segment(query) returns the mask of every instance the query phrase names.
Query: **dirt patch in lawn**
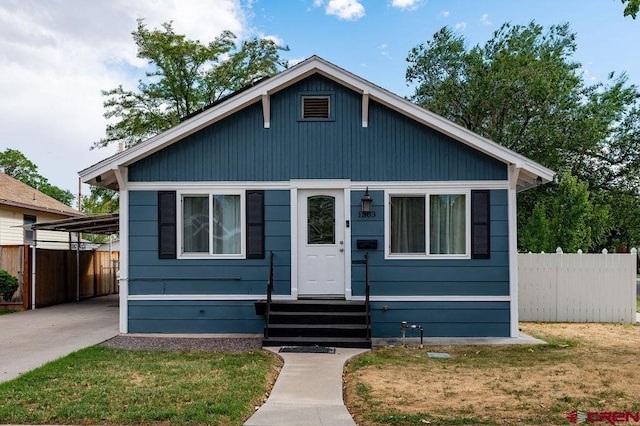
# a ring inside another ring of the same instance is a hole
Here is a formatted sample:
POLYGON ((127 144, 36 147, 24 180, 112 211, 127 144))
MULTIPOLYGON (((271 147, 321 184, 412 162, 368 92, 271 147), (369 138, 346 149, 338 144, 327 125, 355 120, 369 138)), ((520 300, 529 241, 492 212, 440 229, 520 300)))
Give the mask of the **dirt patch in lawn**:
POLYGON ((417 348, 380 348, 354 361, 348 368, 345 393, 346 403, 360 425, 391 424, 434 424, 461 423, 512 424, 517 423, 558 424, 567 423, 565 416, 575 410, 586 412, 630 411, 634 413, 640 411, 640 327, 615 324, 550 324, 529 323, 521 325, 522 331, 550 343, 542 346, 457 346, 417 348), (435 359, 426 357, 426 351, 450 353, 452 359, 435 359))

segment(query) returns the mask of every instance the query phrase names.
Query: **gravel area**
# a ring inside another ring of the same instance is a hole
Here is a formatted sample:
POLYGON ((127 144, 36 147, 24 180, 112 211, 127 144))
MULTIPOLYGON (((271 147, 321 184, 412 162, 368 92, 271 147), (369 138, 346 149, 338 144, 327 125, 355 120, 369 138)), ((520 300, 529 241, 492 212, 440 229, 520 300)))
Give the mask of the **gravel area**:
POLYGON ((196 338, 176 337, 162 337, 154 336, 150 337, 120 335, 101 343, 105 346, 122 349, 133 350, 156 350, 179 351, 212 351, 239 352, 262 349, 262 339, 258 337, 244 338, 239 337, 221 338, 212 338, 200 337, 196 338))

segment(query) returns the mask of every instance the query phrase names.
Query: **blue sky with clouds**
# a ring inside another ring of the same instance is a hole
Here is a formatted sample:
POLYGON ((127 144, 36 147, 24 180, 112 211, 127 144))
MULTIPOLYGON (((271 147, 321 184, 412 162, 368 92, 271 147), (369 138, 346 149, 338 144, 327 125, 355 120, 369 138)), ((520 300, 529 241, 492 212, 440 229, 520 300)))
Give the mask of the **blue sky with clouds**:
POLYGON ((133 89, 146 64, 137 58, 131 35, 138 18, 144 18, 150 28, 172 19, 176 31, 206 42, 227 28, 244 40, 255 36, 271 37, 291 49, 283 55, 291 64, 316 54, 370 81, 402 96, 412 95, 405 82, 406 56, 411 48, 428 40, 443 26, 449 26, 467 39, 470 45, 485 43, 504 22, 524 25, 533 20, 545 26, 569 22, 577 37, 578 50, 574 59, 582 64, 585 81, 592 83, 606 80, 609 71, 627 72, 630 82, 640 86, 640 57, 635 46, 640 37, 640 19, 624 18, 621 0, 237 0, 0 0, 0 152, 8 147, 20 150, 39 166, 40 172, 54 184, 76 192, 78 171, 114 153, 116 147, 90 151, 89 146, 104 135, 105 121, 103 117, 101 90, 115 87, 120 84, 133 89))

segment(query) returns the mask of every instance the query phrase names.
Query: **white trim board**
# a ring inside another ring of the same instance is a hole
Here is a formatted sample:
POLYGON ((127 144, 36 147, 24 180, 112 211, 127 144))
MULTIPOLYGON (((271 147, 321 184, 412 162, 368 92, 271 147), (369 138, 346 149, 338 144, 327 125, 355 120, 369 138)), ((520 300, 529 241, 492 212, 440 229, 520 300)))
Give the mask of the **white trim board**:
MULTIPOLYGON (((165 295, 161 294, 151 294, 147 295, 128 295, 128 301, 257 301, 266 299, 266 294, 255 295, 205 294, 165 295)), ((445 295, 441 296, 374 296, 370 297, 370 302, 511 302, 510 296, 462 296, 454 295, 448 296, 445 295)), ((297 300, 294 296, 284 295, 274 295, 271 300, 297 300)), ((353 296, 352 301, 365 301, 365 296, 353 296)))
POLYGON ((232 182, 227 181, 195 182, 184 181, 172 182, 128 182, 128 190, 145 191, 172 190, 180 191, 205 190, 214 188, 227 189, 253 189, 276 190, 289 190, 295 188, 305 189, 322 188, 342 188, 354 190, 394 190, 398 189, 440 191, 451 189, 482 189, 491 190, 510 189, 510 184, 508 180, 466 181, 376 181, 366 182, 343 180, 326 180, 299 180, 254 182, 250 181, 232 182))

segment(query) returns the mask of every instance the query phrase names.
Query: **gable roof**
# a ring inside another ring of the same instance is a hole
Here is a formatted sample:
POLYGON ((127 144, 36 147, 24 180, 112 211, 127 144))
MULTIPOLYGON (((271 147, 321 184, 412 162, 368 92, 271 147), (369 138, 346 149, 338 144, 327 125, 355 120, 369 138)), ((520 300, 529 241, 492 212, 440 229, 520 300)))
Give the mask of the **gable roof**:
MULTIPOLYGON (((363 104, 372 99, 410 118, 444 134, 506 164, 519 169, 517 187, 518 191, 552 181, 555 172, 511 150, 450 121, 357 76, 317 56, 312 57, 272 77, 262 80, 249 88, 235 93, 214 104, 207 109, 158 135, 102 161, 79 172, 82 181, 89 184, 115 189, 119 187, 116 171, 148 156, 234 113, 259 100, 263 100, 264 122, 265 127, 269 127, 269 119, 268 96, 300 81, 309 76, 317 73, 355 91, 363 96, 363 104)), ((367 116, 366 106, 363 106, 363 126, 366 126, 367 116)))
POLYGON ((76 210, 53 198, 31 187, 4 173, 0 172, 0 205, 6 205, 25 209, 50 213, 68 217, 82 216, 83 214, 76 210))

